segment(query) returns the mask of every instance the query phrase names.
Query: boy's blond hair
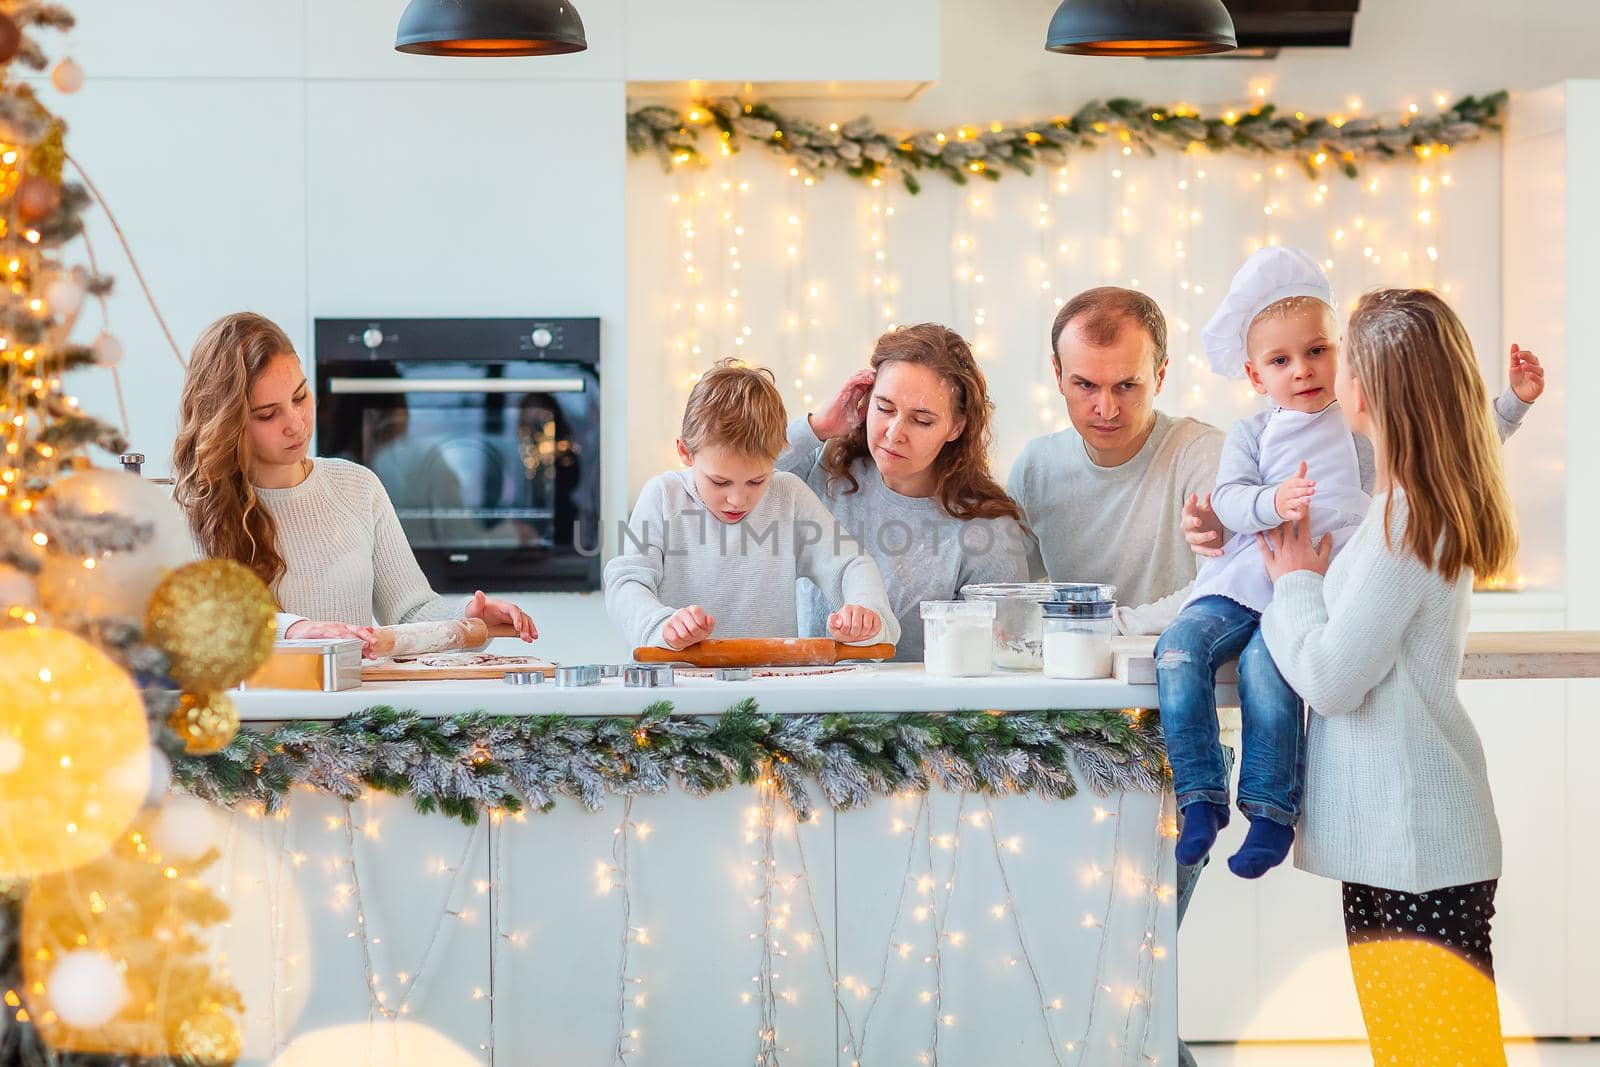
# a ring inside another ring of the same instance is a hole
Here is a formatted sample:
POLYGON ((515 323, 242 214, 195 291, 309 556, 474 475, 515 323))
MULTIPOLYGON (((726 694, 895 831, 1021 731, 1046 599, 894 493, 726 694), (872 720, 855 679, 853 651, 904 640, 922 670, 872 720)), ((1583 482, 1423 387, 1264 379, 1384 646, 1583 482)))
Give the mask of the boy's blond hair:
POLYGON ((695 383, 687 401, 680 434, 685 449, 692 454, 706 447, 723 446, 743 455, 775 461, 787 445, 786 412, 772 372, 764 368, 750 367, 735 359, 725 359, 718 362, 695 383))

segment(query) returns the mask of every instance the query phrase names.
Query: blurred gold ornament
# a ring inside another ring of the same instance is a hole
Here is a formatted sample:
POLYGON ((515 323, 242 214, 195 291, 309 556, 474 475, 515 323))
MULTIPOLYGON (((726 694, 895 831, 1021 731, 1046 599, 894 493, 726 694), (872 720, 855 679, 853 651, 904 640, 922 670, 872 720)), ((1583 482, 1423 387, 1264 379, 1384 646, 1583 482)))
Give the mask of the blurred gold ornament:
POLYGON ((172 1056, 203 1064, 232 1063, 239 1058, 241 1051, 241 1037, 238 1025, 230 1016, 213 1011, 183 1020, 179 1025, 171 1049, 172 1056))
POLYGON ((178 706, 168 719, 168 724, 182 740, 187 753, 193 755, 209 755, 221 751, 238 732, 239 720, 236 708, 230 698, 221 693, 197 694, 184 692, 181 696, 178 706))
POLYGON ((222 856, 217 847, 202 847, 183 857, 171 855, 154 842, 155 813, 145 812, 98 858, 79 868, 36 878, 23 902, 20 929, 21 995, 47 1046, 58 1051, 179 1059, 181 1049, 196 1062, 231 1061, 240 1051, 235 1017, 243 1010, 242 998, 217 965, 215 940, 231 916, 206 874, 222 856))
POLYGON ((170 674, 189 693, 209 693, 232 687, 253 673, 270 655, 274 643, 276 603, 264 583, 251 570, 232 560, 212 559, 188 564, 171 572, 154 591, 145 614, 145 636, 170 656, 170 674))
MULTIPOLYGON (((64 144, 65 125, 58 119, 50 124, 49 131, 43 139, 28 150, 25 168, 27 175, 41 177, 58 187, 61 180, 66 156, 64 144)), ((72 64, 72 60, 63 60, 62 65, 72 64)))
POLYGON ((0 879, 40 874, 75 867, 100 855, 129 823, 144 802, 148 787, 149 770, 147 717, 140 695, 127 674, 100 651, 72 634, 46 627, 0 629, 0 684, 5 690, 0 717, 0 879))

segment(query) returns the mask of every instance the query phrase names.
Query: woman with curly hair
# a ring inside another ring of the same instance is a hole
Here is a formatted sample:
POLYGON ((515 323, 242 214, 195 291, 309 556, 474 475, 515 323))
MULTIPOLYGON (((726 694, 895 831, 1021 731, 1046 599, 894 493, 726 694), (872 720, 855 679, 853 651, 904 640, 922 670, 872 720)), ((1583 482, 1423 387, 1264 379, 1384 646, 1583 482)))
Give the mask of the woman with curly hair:
MULTIPOLYGON (((956 332, 938 324, 926 323, 894 329, 878 338, 867 369, 852 375, 825 410, 792 421, 788 430, 789 445, 777 465, 804 478, 838 520, 878 564, 902 632, 895 659, 921 661, 925 649, 919 606, 924 600, 955 600, 963 584, 1028 581, 1027 542, 1021 510, 989 472, 992 402, 970 347, 956 332)), ((803 583, 798 605, 802 635, 824 636, 829 606, 803 583)))

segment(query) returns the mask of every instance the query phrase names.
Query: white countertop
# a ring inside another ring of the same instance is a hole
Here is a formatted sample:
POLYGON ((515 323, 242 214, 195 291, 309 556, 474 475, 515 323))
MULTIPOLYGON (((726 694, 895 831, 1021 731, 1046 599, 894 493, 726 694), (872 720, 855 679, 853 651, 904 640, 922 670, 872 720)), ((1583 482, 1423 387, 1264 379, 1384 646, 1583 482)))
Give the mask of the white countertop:
MULTIPOLYGON (((1092 709, 1157 706, 1155 685, 1129 685, 1114 680, 1074 681, 1048 679, 1037 673, 1000 673, 984 678, 956 679, 929 677, 919 663, 869 664, 851 672, 807 677, 765 678, 738 683, 680 676, 674 688, 628 688, 618 679, 606 679, 594 687, 562 688, 550 681, 538 686, 511 686, 497 680, 373 682, 342 692, 251 690, 231 693, 242 721, 274 721, 288 719, 337 719, 372 706, 384 704, 429 715, 446 715, 477 711, 499 714, 637 715, 653 702, 670 701, 677 713, 718 714, 745 697, 754 697, 763 711, 775 713, 1092 709)), ((1221 687, 1218 699, 1237 700, 1236 689, 1221 687)))

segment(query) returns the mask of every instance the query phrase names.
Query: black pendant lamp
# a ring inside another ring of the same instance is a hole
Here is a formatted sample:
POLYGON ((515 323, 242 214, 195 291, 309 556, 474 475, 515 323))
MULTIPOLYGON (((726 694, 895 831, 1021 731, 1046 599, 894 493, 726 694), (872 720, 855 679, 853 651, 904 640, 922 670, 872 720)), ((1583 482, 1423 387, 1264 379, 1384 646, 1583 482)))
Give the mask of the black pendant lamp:
POLYGON ((1133 57, 1174 57, 1213 54, 1238 48, 1233 22, 1222 0, 1062 0, 1050 23, 1047 35, 1046 50, 1064 54, 1133 57))
POLYGON ((425 55, 484 57, 553 55, 586 51, 587 43, 581 18, 570 0, 411 0, 399 21, 395 43, 396 51, 425 55))

